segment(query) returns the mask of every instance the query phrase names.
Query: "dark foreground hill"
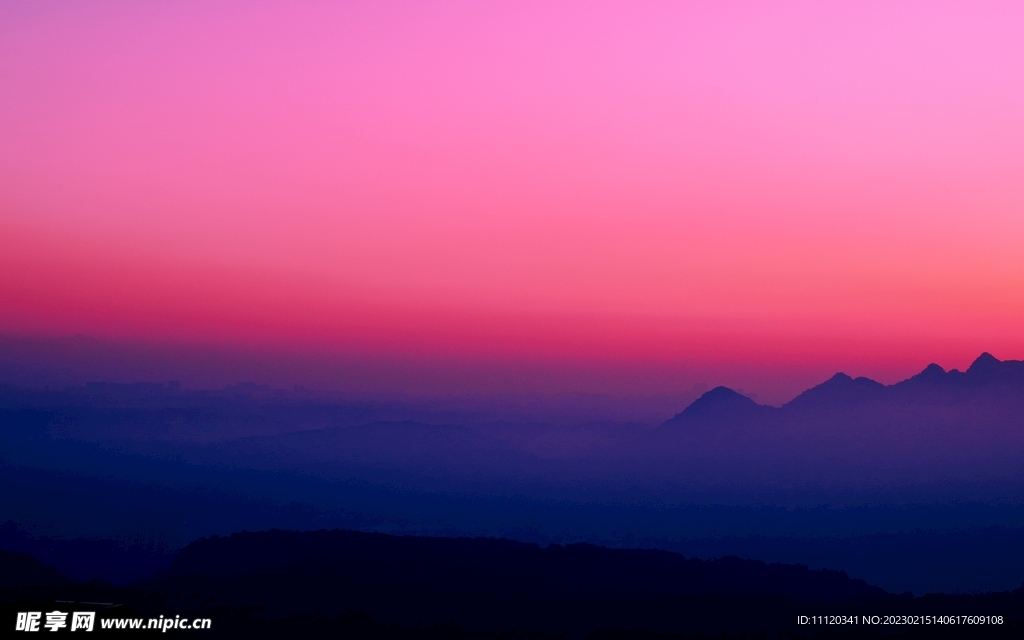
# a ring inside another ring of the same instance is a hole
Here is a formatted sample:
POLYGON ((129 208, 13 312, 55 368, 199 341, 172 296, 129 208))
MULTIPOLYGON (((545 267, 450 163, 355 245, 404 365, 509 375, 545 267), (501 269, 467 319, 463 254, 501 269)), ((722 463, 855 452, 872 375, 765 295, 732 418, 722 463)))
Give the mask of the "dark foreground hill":
POLYGON ((584 633, 604 628, 644 628, 681 631, 751 630, 761 625, 785 623, 780 614, 786 602, 800 600, 834 601, 884 596, 885 592, 837 571, 811 571, 799 565, 773 565, 735 558, 704 561, 656 550, 616 550, 585 544, 546 547, 500 539, 410 537, 336 530, 301 533, 282 531, 242 533, 194 542, 180 552, 163 584, 169 592, 190 593, 195 602, 213 597, 237 607, 259 603, 270 616, 338 614, 353 610, 370 614, 377 619, 408 625, 454 622, 461 627, 492 630, 515 628, 553 632, 567 629, 584 633), (727 618, 707 615, 708 611, 731 609, 727 618))
POLYGON ((612 549, 584 543, 546 546, 503 539, 402 536, 341 530, 308 532, 274 531, 205 538, 189 545, 177 555, 167 576, 171 580, 202 578, 208 582, 240 580, 244 582, 259 576, 290 575, 310 584, 326 581, 335 587, 342 581, 354 584, 388 584, 391 588, 457 596, 486 594, 514 598, 630 598, 745 593, 773 593, 801 599, 833 600, 884 595, 885 591, 837 571, 812 571, 800 565, 773 564, 730 557, 712 560, 688 559, 674 552, 639 549, 612 549))
MULTIPOLYGON (((1024 615, 1024 590, 971 596, 895 596, 838 571, 813 571, 799 565, 770 564, 731 557, 705 561, 657 550, 612 549, 585 544, 539 546, 502 539, 411 537, 337 530, 308 532, 271 531, 200 539, 180 551, 170 569, 156 579, 117 590, 98 583, 76 584, 18 554, 0 555, 0 572, 22 571, 23 583, 0 588, 1 624, 13 624, 17 611, 99 610, 99 618, 210 618, 212 625, 201 637, 492 638, 564 638, 701 637, 695 633, 724 638, 876 637, 880 633, 922 637, 1020 637, 1024 615), (865 623, 863 616, 893 616, 999 616, 1000 624, 890 625, 865 623), (801 616, 856 615, 856 622, 839 627, 798 623, 801 616)), ((199 633, 170 630, 168 637, 199 637, 199 633)))
POLYGON ((0 588, 14 588, 30 586, 41 586, 64 585, 70 584, 71 580, 53 568, 44 565, 29 554, 0 550, 0 588))

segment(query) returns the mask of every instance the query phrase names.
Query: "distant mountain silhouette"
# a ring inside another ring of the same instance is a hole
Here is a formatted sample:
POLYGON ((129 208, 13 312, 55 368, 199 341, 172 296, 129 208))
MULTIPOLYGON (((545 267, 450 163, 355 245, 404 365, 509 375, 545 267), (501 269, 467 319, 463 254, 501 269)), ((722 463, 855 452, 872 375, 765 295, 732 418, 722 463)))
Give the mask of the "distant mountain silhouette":
POLYGON ((784 406, 787 411, 801 410, 832 409, 868 402, 879 399, 885 391, 885 385, 864 377, 853 378, 843 373, 838 373, 827 381, 805 391, 784 406))
POLYGON ((957 495, 999 494, 1018 491, 1024 456, 1024 361, 1001 361, 986 352, 977 358, 966 371, 947 371, 934 363, 904 381, 888 385, 839 373, 778 408, 762 406, 728 388, 713 389, 653 432, 650 459, 656 460, 661 451, 673 453, 676 474, 692 476, 694 482, 745 482, 766 488, 770 482, 781 488, 790 482, 830 483, 834 486, 876 486, 890 492, 896 487, 927 486, 957 495))
POLYGON ((1012 377, 1013 374, 1018 372, 1019 367, 1015 367, 1016 362, 1012 361, 1004 362, 1000 361, 990 354, 986 352, 983 353, 971 364, 966 373, 978 380, 984 380, 989 381, 999 377, 1012 377))
MULTIPOLYGON (((950 380, 950 377, 944 369, 939 365, 935 363, 930 363, 924 370, 908 379, 896 384, 905 386, 928 387, 944 384, 950 380)), ((960 372, 954 370, 956 375, 960 375, 960 372)))
POLYGON ((1000 361, 988 353, 982 353, 964 373, 955 369, 947 371, 933 362, 918 374, 896 384, 886 385, 865 377, 852 378, 844 373, 838 373, 828 380, 805 391, 773 413, 773 407, 763 406, 726 387, 718 387, 708 392, 665 423, 666 426, 696 422, 732 424, 771 416, 775 421, 786 422, 796 418, 807 419, 807 414, 818 413, 830 423, 842 418, 841 412, 859 407, 858 416, 867 408, 908 407, 941 400, 984 405, 988 413, 1005 408, 1010 410, 1024 403, 1024 361, 1000 361), (993 399, 993 392, 998 392, 999 396, 993 399))
MULTIPOLYGON (((768 407, 723 386, 707 392, 658 429, 649 424, 581 425, 485 422, 468 425, 444 418, 413 420, 391 405, 348 405, 239 387, 204 393, 166 385, 93 385, 65 390, 0 387, 0 487, 1 517, 31 526, 44 504, 65 535, 111 531, 117 521, 131 531, 157 529, 153 539, 174 541, 167 549, 204 534, 252 528, 376 527, 439 533, 544 531, 527 539, 622 540, 634 527, 619 526, 615 517, 590 519, 545 502, 543 526, 535 525, 533 506, 504 506, 506 496, 596 504, 624 498, 672 504, 753 503, 767 504, 850 503, 943 499, 986 500, 1019 494, 1024 482, 1024 365, 984 354, 965 371, 946 371, 935 364, 902 382, 888 385, 839 373, 780 407, 768 407), (422 506, 428 494, 440 504, 474 504, 470 507, 437 507, 443 518, 422 506)), ((76 579, 88 573, 120 586, 140 575, 95 574, 96 567, 113 566, 105 557, 149 557, 146 567, 155 568, 168 557, 133 544, 109 549, 68 543, 48 545, 38 557, 76 579)), ((9 537, 0 530, 0 548, 35 553, 40 548, 9 537)), ((659 538, 677 538, 674 528, 658 523, 659 538)))
POLYGON ((718 424, 727 422, 743 424, 767 418, 776 410, 772 407, 758 404, 752 399, 724 386, 719 386, 707 392, 666 423, 669 424, 718 424))
POLYGON ((982 354, 963 372, 955 369, 947 371, 937 364, 930 364, 920 373, 902 382, 891 386, 895 389, 930 389, 951 391, 962 390, 999 389, 1006 392, 1008 386, 1024 390, 1024 361, 1000 361, 987 352, 982 354))

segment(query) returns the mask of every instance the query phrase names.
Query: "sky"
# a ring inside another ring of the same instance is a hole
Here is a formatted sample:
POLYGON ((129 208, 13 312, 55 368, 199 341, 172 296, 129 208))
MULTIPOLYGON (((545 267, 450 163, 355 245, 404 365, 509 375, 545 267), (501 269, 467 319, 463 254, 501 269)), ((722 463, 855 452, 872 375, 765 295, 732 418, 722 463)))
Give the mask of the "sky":
MULTIPOLYGON (((511 387, 552 392, 671 393, 696 385, 730 384, 776 404, 840 370, 893 383, 933 362, 963 369, 983 350, 1007 360, 1024 356, 1024 38, 1024 5, 1010 2, 186 2, 67 2, 3 3, 0 14, 0 334, 32 340, 85 336, 142 350, 270 354, 308 363, 287 374, 254 365, 222 373, 279 382, 369 384, 379 390, 462 393, 511 387), (325 376, 323 362, 347 363, 346 376, 325 376)), ((172 375, 168 367, 125 369, 124 375, 172 375)), ((175 377, 201 376, 199 364, 175 377)))

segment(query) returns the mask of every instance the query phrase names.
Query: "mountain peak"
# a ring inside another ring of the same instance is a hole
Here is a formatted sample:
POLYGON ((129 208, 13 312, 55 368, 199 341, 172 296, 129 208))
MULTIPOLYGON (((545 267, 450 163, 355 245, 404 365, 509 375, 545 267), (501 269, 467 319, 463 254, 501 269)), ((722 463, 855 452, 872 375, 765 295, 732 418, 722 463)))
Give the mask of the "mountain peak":
POLYGON ((669 421, 674 422, 694 420, 725 419, 733 420, 751 418, 759 415, 769 408, 757 403, 752 399, 724 386, 718 386, 705 393, 669 421))
POLYGON ((867 389, 875 389, 885 386, 874 380, 862 376, 854 378, 844 373, 837 373, 828 380, 815 388, 829 387, 867 389))
POLYGON ((984 352, 971 364, 967 371, 969 373, 984 373, 994 371, 1002 362, 987 352, 984 352))
POLYGON ((846 374, 839 372, 824 382, 805 391, 785 405, 791 409, 808 409, 844 405, 863 402, 873 398, 886 387, 880 383, 865 377, 853 378, 846 374))
POLYGON ((935 363, 931 363, 925 367, 922 371, 898 384, 908 384, 916 386, 941 383, 947 380, 947 372, 939 365, 935 363))
POLYGON ((1013 381, 1024 382, 1024 362, 1012 360, 1001 361, 985 351, 976 359, 963 374, 954 368, 947 372, 937 364, 930 364, 923 371, 893 386, 905 388, 943 388, 950 389, 982 386, 1001 382, 1004 383, 1013 381))
POLYGON ((702 394, 699 399, 710 400, 741 399, 753 402, 753 400, 728 387, 722 386, 718 386, 702 394))

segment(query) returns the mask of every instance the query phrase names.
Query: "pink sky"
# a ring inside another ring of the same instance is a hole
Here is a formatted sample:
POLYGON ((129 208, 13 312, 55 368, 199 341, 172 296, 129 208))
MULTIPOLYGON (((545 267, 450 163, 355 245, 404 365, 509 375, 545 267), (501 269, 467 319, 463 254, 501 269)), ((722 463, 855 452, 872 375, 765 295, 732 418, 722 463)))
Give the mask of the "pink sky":
POLYGON ((671 372, 643 379, 653 393, 695 382, 736 384, 778 402, 834 369, 893 382, 933 361, 962 368, 984 349, 1001 358, 1024 358, 1024 8, 1020 3, 867 2, 833 3, 559 3, 5 2, 0 11, 0 333, 41 336, 85 334, 108 339, 357 355, 361 358, 465 360, 496 368, 532 366, 578 371, 581 389, 636 393, 636 370, 671 372))

